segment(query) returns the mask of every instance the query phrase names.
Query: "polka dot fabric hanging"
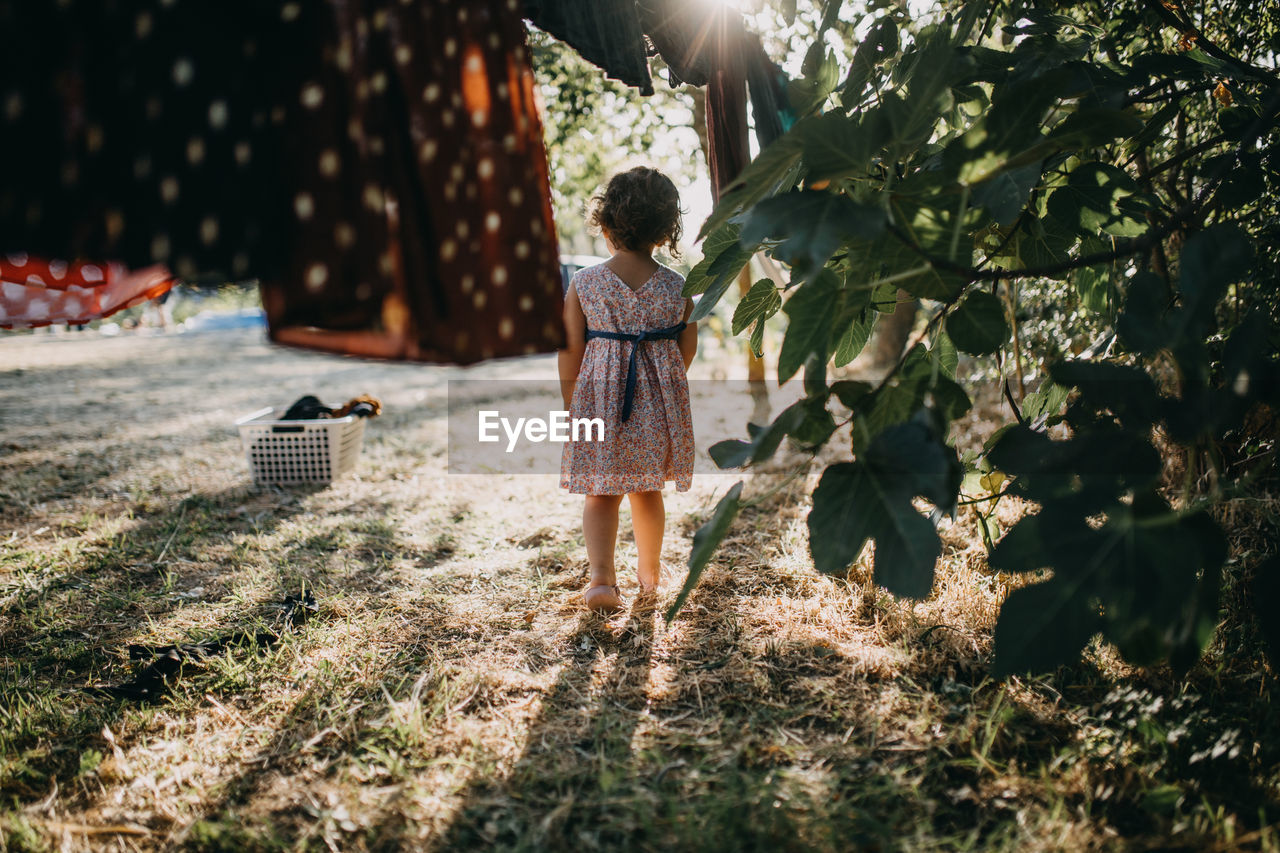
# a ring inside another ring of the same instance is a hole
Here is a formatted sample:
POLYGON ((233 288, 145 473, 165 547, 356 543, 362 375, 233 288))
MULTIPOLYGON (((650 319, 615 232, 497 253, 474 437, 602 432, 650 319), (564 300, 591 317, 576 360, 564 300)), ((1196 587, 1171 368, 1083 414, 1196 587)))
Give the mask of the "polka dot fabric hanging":
POLYGON ((68 263, 60 261, 47 261, 19 254, 0 258, 0 328, 29 328, 61 323, 81 324, 110 315, 122 309, 139 305, 170 290, 176 281, 165 267, 157 266, 132 272, 117 264, 68 263))
POLYGON ((39 257, 121 262, 132 269, 165 263, 186 279, 205 273, 221 279, 280 276, 294 239, 286 215, 284 111, 278 106, 289 84, 291 56, 269 54, 287 46, 291 36, 303 43, 309 23, 298 13, 286 20, 287 4, 238 0, 213 4, 179 0, 137 0, 125 4, 103 0, 59 0, 47 3, 0 0, 0 30, 15 35, 0 56, 0 250, 39 257))
POLYGON ((159 0, 38 3, 0 0, 0 28, 26 34, 0 60, 0 249, 54 257, 113 258, 133 268, 164 262, 185 278, 259 278, 274 340, 359 355, 461 363, 554 349, 562 343, 560 285, 546 164, 517 0, 353 0, 322 2, 159 0))

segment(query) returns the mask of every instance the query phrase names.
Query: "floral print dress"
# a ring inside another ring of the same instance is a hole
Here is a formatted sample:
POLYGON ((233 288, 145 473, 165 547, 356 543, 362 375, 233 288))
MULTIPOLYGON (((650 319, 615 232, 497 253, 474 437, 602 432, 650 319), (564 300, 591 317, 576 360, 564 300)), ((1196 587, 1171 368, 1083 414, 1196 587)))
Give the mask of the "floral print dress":
MULTIPOLYGON (((694 456, 694 441, 686 370, 677 340, 648 340, 638 344, 637 376, 631 415, 625 423, 620 420, 632 342, 595 338, 588 341, 570 407, 570 418, 601 418, 605 425, 603 441, 574 440, 564 445, 560 486, 575 494, 617 495, 662 489, 666 481, 674 481, 679 492, 690 489, 694 456)), ((640 288, 634 290, 603 264, 582 269, 572 279, 590 330, 633 334, 676 326, 683 320, 686 301, 682 294, 684 278, 662 265, 640 288)))

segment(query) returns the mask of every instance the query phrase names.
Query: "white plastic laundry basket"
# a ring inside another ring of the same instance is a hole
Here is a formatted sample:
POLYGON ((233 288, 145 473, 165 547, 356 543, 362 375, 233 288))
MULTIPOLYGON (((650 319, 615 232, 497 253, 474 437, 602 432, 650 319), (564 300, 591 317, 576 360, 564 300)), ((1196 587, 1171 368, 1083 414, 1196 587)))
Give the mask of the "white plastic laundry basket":
POLYGON ((266 408, 235 421, 254 480, 263 484, 282 485, 313 482, 329 482, 350 471, 354 466, 361 449, 366 419, 355 415, 332 419, 286 420, 279 419, 285 410, 266 408))

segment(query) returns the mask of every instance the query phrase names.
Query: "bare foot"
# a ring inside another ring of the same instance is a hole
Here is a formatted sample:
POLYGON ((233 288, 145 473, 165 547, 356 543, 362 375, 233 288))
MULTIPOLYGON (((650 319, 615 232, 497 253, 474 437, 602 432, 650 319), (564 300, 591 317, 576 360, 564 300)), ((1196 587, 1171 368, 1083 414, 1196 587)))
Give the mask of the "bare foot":
POLYGON ((598 567, 592 566, 589 572, 588 586, 583 595, 584 602, 590 610, 600 612, 611 612, 619 609, 624 605, 617 585, 616 572, 612 567, 598 567))
POLYGON ((583 597, 588 609, 598 612, 612 612, 621 608, 623 604, 617 585, 596 585, 588 587, 584 592, 583 597))
POLYGON ((659 588, 661 581, 661 566, 657 566, 656 570, 650 571, 645 571, 638 568, 638 580, 641 594, 648 595, 656 594, 659 588))

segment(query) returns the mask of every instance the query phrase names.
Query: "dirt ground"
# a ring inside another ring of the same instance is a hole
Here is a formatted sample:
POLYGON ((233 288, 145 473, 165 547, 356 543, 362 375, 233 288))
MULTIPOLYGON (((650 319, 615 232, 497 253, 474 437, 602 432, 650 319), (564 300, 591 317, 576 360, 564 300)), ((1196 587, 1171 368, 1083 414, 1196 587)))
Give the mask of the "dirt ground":
MULTIPOLYGON (((993 682, 986 674, 992 621, 1011 580, 989 574, 971 516, 946 524, 936 596, 921 604, 897 603, 869 584, 861 564, 847 581, 817 576, 808 558, 805 516, 812 477, 801 477, 743 515, 682 613, 668 625, 661 614, 683 582, 691 535, 734 477, 701 474, 688 494, 669 493, 664 590, 656 606, 633 606, 608 619, 586 613, 578 599, 585 577, 579 499, 559 491, 555 475, 460 475, 447 472, 447 381, 555 376, 548 357, 463 369, 365 362, 271 347, 257 330, 189 335, 0 336, 0 851, 38 849, 807 849, 1047 849, 1227 846, 1277 850, 1275 788, 1233 787, 1258 732, 1238 729, 1239 749, 1214 756, 1211 786, 1187 782, 1184 761, 1133 733, 1170 725, 1160 697, 1166 682, 1139 679, 1102 652, 1058 680, 993 682), (368 425, 357 471, 327 487, 264 488, 252 484, 233 420, 266 405, 284 405, 306 392, 337 402, 363 392, 381 398, 387 411, 368 425), (278 642, 236 646, 185 669, 162 698, 148 702, 92 696, 82 687, 125 682, 141 665, 128 659, 128 645, 195 642, 273 623, 284 595, 314 592, 318 612, 278 642)), ((625 514, 619 552, 624 594, 634 591, 634 553, 625 514)), ((762 493, 782 477, 784 465, 749 477, 748 493, 762 493)), ((1216 718, 1203 737, 1221 737, 1237 718, 1216 718)), ((694 376, 723 375, 725 361, 712 358, 694 376)))

